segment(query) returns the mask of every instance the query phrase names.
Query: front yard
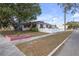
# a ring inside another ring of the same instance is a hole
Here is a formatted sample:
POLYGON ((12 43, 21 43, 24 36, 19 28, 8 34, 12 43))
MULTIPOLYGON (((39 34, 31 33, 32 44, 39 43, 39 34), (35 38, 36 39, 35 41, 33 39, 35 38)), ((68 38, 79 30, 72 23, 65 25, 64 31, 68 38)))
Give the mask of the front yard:
MULTIPOLYGON (((63 32, 53 35, 42 38, 35 40, 23 43, 16 45, 25 55, 32 56, 30 55, 37 56, 46 56, 47 55, 55 48, 64 40, 73 32, 69 31, 66 31, 68 32, 63 32)), ((37 35, 37 34, 36 33, 36 35, 37 35)))

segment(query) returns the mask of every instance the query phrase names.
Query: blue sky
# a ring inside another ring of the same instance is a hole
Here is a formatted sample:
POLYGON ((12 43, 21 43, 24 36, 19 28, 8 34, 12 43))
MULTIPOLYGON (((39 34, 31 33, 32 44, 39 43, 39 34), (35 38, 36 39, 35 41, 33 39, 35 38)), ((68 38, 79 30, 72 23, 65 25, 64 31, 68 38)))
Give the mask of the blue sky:
MULTIPOLYGON (((40 4, 40 5, 42 12, 43 13, 39 16, 38 16, 37 20, 39 20, 52 24, 63 24, 64 21, 63 18, 64 20, 63 15, 63 8, 60 8, 57 4, 53 3, 44 3, 40 4)), ((69 21, 73 21, 72 20, 73 15, 69 14, 67 14, 67 22, 69 21)), ((78 16, 79 14, 78 12, 76 16, 78 16)), ((77 18, 78 20, 78 17, 77 18)))

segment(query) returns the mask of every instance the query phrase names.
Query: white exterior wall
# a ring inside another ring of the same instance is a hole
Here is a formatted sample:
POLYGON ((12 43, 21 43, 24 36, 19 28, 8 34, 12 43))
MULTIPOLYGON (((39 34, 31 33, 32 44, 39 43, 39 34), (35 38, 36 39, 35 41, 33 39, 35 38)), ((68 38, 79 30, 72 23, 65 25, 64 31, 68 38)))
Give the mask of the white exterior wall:
POLYGON ((47 26, 43 25, 44 28, 40 28, 40 24, 37 24, 37 27, 40 33, 41 32, 52 33, 59 32, 61 30, 54 28, 56 29, 51 28, 47 28, 45 27, 47 26))
POLYGON ((64 31, 64 25, 57 25, 61 31, 64 31))
POLYGON ((39 28, 38 30, 41 32, 52 33, 52 29, 44 28, 39 28))

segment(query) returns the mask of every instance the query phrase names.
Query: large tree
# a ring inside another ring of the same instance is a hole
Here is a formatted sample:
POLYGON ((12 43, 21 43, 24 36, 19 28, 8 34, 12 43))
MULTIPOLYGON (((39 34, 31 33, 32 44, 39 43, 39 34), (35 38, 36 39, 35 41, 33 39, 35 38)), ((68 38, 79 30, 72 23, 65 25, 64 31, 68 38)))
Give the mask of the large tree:
POLYGON ((10 25, 8 24, 14 23, 13 20, 14 17, 16 17, 19 22, 20 20, 20 22, 28 20, 28 21, 31 20, 36 19, 38 15, 39 16, 41 13, 41 9, 39 5, 40 4, 34 3, 1 3, 0 6, 0 27, 6 27, 10 25))
POLYGON ((9 18, 10 18, 13 13, 14 15, 13 11, 14 12, 9 6, 9 4, 7 7, 7 4, 0 4, 0 27, 5 27, 9 25, 9 18))
POLYGON ((17 13, 17 15, 16 15, 19 19, 20 21, 20 19, 25 21, 29 19, 29 20, 34 19, 36 19, 38 15, 42 14, 41 13, 41 9, 39 5, 40 4, 32 3, 25 3, 27 4, 23 3, 18 3, 20 4, 14 4, 16 5, 12 7, 11 5, 12 9, 13 7, 13 11, 14 9, 17 13))
POLYGON ((75 3, 60 3, 58 4, 62 9, 63 7, 64 17, 64 29, 66 32, 66 24, 65 26, 66 23, 66 19, 68 11, 69 12, 74 13, 78 10, 79 6, 79 4, 75 3))

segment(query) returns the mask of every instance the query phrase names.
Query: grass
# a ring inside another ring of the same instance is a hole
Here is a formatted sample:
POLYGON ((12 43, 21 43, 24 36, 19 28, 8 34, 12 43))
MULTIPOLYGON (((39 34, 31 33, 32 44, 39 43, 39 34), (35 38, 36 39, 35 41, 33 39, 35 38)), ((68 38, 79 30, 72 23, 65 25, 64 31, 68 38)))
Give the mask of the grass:
POLYGON ((22 34, 31 35, 32 37, 41 35, 48 34, 48 33, 37 32, 27 31, 0 31, 1 34, 5 36, 6 35, 21 35, 22 34))
POLYGON ((64 40, 71 34, 71 31, 66 31, 68 32, 63 32, 53 35, 42 38, 38 39, 39 40, 35 40, 28 42, 26 42, 16 45, 25 55, 32 56, 30 55, 37 56, 46 56, 47 55, 55 48, 64 40))

